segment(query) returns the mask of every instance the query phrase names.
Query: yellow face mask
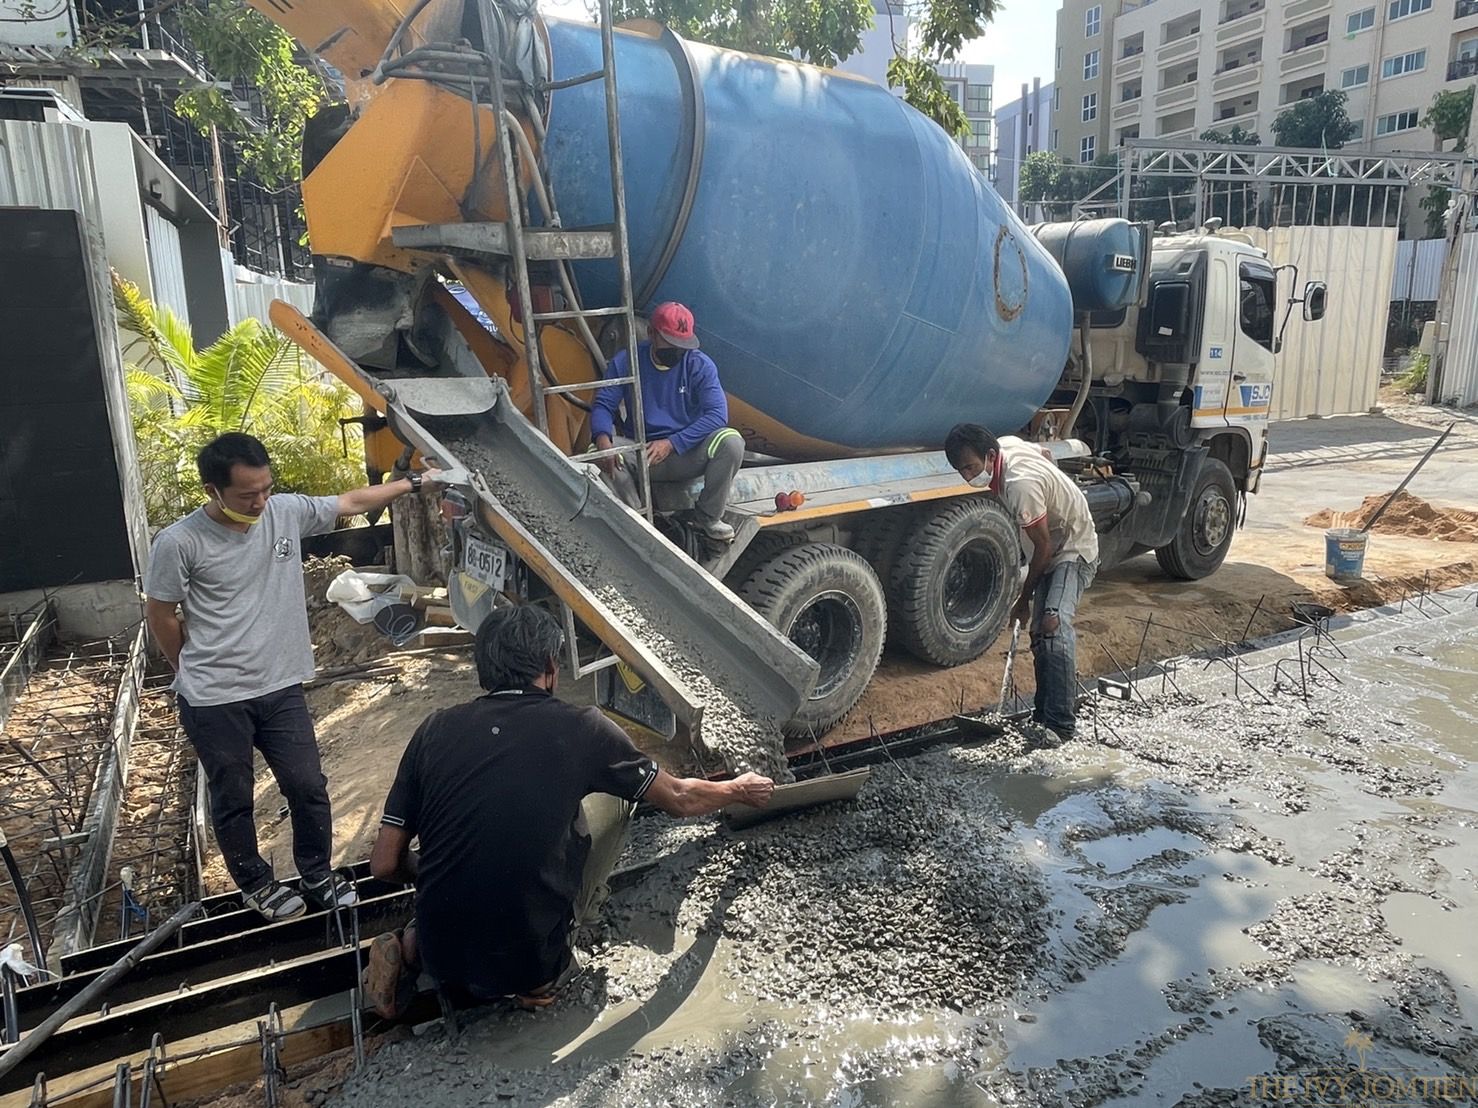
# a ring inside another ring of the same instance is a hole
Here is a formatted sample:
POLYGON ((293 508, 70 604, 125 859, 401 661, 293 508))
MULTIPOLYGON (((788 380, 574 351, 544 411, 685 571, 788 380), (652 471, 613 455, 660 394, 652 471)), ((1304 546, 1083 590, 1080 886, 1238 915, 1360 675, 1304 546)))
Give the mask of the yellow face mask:
POLYGON ((218 494, 212 494, 219 509, 230 521, 245 525, 253 525, 260 522, 261 516, 252 516, 237 512, 226 506, 218 494))

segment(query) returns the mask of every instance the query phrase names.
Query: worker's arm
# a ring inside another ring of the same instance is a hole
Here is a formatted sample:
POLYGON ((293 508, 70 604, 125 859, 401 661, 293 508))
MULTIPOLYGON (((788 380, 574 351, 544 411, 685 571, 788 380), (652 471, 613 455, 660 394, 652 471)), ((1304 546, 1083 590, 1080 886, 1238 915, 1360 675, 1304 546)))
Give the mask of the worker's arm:
POLYGON ((381 825, 370 856, 370 870, 373 878, 390 883, 407 884, 414 882, 418 875, 418 856, 410 850, 411 833, 400 827, 381 825))
POLYGON ((1052 556, 1051 539, 1047 518, 1045 514, 1023 528, 1032 543, 1032 553, 1020 595, 1012 613, 1012 618, 1026 624, 1030 618, 1033 593, 1049 567, 1052 556))
POLYGON ((688 359, 693 363, 691 386, 699 407, 699 413, 691 424, 668 438, 674 453, 683 454, 699 446, 728 423, 727 399, 721 384, 716 367, 710 358, 699 351, 688 355, 688 359))
MULTIPOLYGON (((338 516, 345 517, 373 512, 383 509, 395 500, 412 491, 412 484, 408 477, 382 484, 367 486, 340 494, 337 499, 338 516)), ((423 488, 438 488, 436 477, 440 471, 428 469, 422 474, 423 488)))
POLYGON ((683 817, 709 814, 731 803, 741 803, 760 808, 768 804, 775 787, 771 779, 755 773, 746 773, 730 781, 716 782, 695 778, 677 778, 661 769, 641 799, 671 815, 683 817))
POLYGON ((169 602, 148 597, 145 604, 145 617, 150 632, 170 666, 178 671, 180 654, 185 640, 185 629, 178 613, 176 602, 169 602))

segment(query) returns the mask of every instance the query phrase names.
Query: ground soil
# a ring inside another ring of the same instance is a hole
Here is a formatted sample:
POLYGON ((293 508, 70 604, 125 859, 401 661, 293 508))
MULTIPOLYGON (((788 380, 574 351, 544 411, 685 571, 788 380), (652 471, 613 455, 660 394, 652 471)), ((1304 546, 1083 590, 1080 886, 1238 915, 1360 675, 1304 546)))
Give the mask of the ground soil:
MULTIPOLYGON (((1371 530, 1378 534, 1431 538, 1441 541, 1471 543, 1478 542, 1478 512, 1454 508, 1439 508, 1408 492, 1402 490, 1379 517, 1371 530)), ((1304 522, 1308 527, 1363 529, 1387 501, 1389 493, 1368 496, 1354 511, 1336 511, 1326 508, 1307 517, 1304 522)))

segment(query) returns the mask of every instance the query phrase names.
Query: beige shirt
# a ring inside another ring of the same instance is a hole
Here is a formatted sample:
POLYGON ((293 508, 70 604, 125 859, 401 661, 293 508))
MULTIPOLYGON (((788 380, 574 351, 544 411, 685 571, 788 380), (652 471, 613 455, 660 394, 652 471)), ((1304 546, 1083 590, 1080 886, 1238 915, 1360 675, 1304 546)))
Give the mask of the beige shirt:
POLYGON ((1086 498, 1074 481, 1045 456, 1039 446, 1011 436, 999 438, 1004 465, 1002 498, 1023 530, 1045 517, 1052 543, 1052 567, 1079 557, 1094 564, 1099 556, 1098 539, 1086 498))

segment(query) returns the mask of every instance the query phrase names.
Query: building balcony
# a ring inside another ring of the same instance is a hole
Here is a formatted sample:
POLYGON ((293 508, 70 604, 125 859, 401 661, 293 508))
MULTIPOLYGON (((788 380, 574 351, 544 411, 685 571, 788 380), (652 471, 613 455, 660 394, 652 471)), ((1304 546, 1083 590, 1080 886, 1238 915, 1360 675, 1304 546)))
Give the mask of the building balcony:
POLYGON ((1219 117, 1212 120, 1210 128, 1222 132, 1228 132, 1238 126, 1245 131, 1255 131, 1259 112, 1253 111, 1234 116, 1219 117))
POLYGON ((1223 71, 1215 76, 1211 85, 1214 96, 1220 97, 1233 92, 1258 85, 1262 77, 1262 61, 1257 61, 1240 65, 1223 71))
POLYGON ((1116 77, 1131 77, 1142 72, 1144 59, 1143 52, 1128 58, 1120 60, 1115 64, 1114 73, 1116 77))
POLYGON ((1112 121, 1116 124, 1120 124, 1138 118, 1142 112, 1143 102, 1142 97, 1115 105, 1111 114, 1112 121))
POLYGON ((1247 14, 1219 26, 1215 35, 1216 47, 1223 47, 1262 36, 1266 27, 1266 12, 1259 11, 1247 14))
POLYGON ((1183 37, 1161 46, 1158 50, 1156 56, 1157 65, 1162 66, 1194 57, 1199 53, 1201 37, 1199 32, 1183 37))
POLYGON ((1326 64, 1328 53, 1327 45, 1322 43, 1307 46, 1286 55, 1280 60, 1280 74, 1286 76, 1299 72, 1322 67, 1326 64))
POLYGON ((1462 19, 1474 16, 1478 16, 1478 0, 1456 0, 1455 11, 1455 19, 1462 19))
POLYGON ((1471 57, 1458 59, 1450 63, 1447 72, 1447 81, 1456 81, 1478 76, 1478 57, 1471 57))
POLYGON ((1197 98, 1198 82, 1190 82, 1158 93, 1155 98, 1155 108, 1159 111, 1186 104, 1193 104, 1197 98))
POLYGON ((1298 2, 1289 4, 1284 10, 1283 17, 1284 27, 1289 26, 1300 20, 1319 15, 1332 7, 1332 0, 1298 0, 1298 2))

